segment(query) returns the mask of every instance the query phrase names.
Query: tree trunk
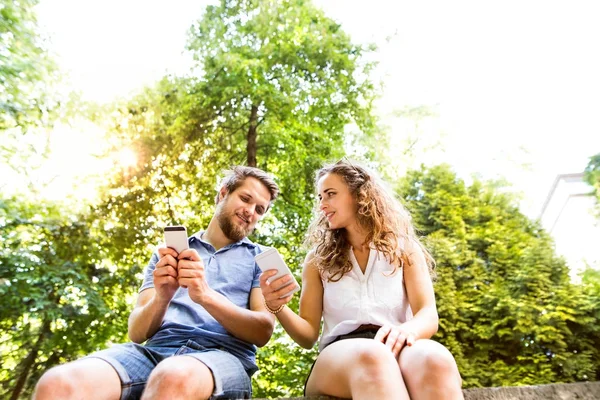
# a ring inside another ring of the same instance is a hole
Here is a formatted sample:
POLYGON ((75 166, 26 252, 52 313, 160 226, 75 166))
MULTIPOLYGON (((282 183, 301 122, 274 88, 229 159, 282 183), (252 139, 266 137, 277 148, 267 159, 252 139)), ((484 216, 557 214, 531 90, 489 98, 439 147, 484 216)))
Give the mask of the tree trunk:
POLYGON ((258 114, 258 106, 253 105, 251 109, 249 127, 247 135, 247 165, 251 167, 257 167, 256 153, 257 151, 257 136, 258 114))
POLYGON ((19 397, 27 380, 30 370, 35 361, 37 354, 42 342, 50 331, 50 322, 46 321, 42 327, 41 331, 35 344, 27 356, 21 362, 17 368, 20 369, 20 374, 11 395, 10 400, 17 400, 19 397))

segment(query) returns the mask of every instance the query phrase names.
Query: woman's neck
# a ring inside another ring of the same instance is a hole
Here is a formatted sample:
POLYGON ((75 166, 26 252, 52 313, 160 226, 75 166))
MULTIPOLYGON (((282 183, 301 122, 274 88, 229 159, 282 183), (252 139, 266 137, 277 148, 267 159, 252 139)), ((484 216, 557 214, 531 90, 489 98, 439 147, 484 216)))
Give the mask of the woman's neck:
POLYGON ((351 246, 356 250, 360 251, 367 250, 369 247, 368 243, 365 243, 367 234, 361 230, 358 226, 351 226, 346 228, 346 237, 351 246))

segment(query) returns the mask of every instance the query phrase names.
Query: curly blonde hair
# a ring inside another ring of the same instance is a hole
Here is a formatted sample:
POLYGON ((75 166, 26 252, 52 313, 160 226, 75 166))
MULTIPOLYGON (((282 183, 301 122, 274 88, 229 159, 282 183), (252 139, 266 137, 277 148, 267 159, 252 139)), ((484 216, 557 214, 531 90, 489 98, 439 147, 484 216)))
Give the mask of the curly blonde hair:
MULTIPOLYGON (((332 164, 326 165, 316 172, 316 184, 324 176, 328 174, 335 174, 342 178, 348 187, 357 205, 357 221, 360 227, 367 232, 365 244, 372 243, 376 250, 382 253, 389 263, 396 267, 395 272, 405 265, 410 265, 410 258, 406 251, 406 244, 410 241, 422 250, 432 277, 435 263, 431 255, 421 243, 417 237, 408 212, 403 206, 387 189, 384 183, 379 180, 376 175, 357 163, 344 159, 332 164)), ((315 263, 322 276, 327 276, 328 281, 338 281, 353 268, 349 256, 350 244, 347 238, 345 229, 330 229, 325 215, 320 211, 318 202, 315 209, 315 217, 307 233, 306 243, 313 251, 313 257, 311 262, 315 263)))

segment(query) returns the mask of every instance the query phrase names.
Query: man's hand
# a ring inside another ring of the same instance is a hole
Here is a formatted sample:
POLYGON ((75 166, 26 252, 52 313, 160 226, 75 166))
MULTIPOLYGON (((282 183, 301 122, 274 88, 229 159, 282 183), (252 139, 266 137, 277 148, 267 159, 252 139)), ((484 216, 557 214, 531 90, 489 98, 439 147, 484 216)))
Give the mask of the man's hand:
POLYGON ((178 270, 177 252, 170 248, 162 247, 157 250, 160 258, 156 264, 155 269, 153 272, 153 280, 157 298, 163 301, 170 301, 179 287, 177 279, 178 277, 178 270))
POLYGON ((188 289, 188 293, 191 299, 198 304, 202 304, 213 292, 206 281, 205 274, 205 270, 203 262, 199 255, 195 249, 188 249, 181 252, 178 257, 178 285, 188 289))
POLYGON ((378 331, 374 339, 381 342, 387 346, 397 359, 404 345, 412 346, 416 340, 415 334, 407 329, 403 329, 403 325, 396 327, 398 326, 383 325, 378 331))

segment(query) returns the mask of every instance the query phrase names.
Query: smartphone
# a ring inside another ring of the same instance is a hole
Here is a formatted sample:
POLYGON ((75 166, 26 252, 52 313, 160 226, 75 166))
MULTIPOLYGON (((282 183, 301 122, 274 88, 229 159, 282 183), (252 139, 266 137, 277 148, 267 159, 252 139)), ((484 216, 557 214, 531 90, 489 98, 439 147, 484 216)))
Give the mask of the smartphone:
POLYGON ((180 253, 185 250, 189 248, 187 232, 185 226, 168 226, 164 228, 164 235, 166 246, 173 249, 178 253, 180 253))
MULTIPOLYGON (((277 274, 267 280, 268 283, 278 278, 288 274, 292 276, 292 281, 285 286, 290 286, 290 291, 279 298, 286 297, 299 290, 300 287, 293 275, 280 254, 275 248, 269 248, 269 249, 255 256, 255 260, 259 267, 263 272, 272 269, 278 270, 277 274)), ((277 290, 284 286, 282 286, 275 289, 277 290)))

